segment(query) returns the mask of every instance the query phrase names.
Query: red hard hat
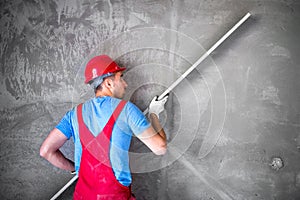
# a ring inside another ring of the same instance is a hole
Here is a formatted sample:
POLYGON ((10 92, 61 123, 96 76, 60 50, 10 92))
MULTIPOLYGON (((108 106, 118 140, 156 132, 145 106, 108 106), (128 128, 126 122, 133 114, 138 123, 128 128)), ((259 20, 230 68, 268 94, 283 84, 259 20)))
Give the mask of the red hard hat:
POLYGON ((99 55, 101 56, 96 56, 91 59, 87 64, 85 70, 85 82, 86 84, 90 82, 92 80, 97 77, 102 76, 108 73, 114 73, 116 72, 125 70, 127 68, 122 68, 115 63, 109 56, 105 55, 99 55))

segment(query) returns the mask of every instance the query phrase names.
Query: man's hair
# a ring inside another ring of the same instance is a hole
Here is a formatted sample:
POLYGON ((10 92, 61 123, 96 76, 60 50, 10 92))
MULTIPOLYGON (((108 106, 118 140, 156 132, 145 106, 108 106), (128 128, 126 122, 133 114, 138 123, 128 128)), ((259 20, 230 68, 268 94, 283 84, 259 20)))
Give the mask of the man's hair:
POLYGON ((104 78, 101 84, 96 87, 94 91, 95 93, 99 90, 100 91, 102 91, 103 87, 102 85, 106 79, 109 79, 114 80, 115 76, 115 74, 112 75, 104 78))

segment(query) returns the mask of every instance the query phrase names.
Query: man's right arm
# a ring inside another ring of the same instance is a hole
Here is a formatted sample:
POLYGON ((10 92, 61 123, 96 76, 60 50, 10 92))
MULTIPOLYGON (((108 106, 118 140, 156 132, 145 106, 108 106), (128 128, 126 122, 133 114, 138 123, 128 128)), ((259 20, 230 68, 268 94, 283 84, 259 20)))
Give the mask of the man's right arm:
POLYGON ((161 126, 158 118, 156 114, 152 113, 149 116, 150 121, 152 126, 151 126, 137 136, 151 151, 157 155, 162 155, 166 153, 167 147, 166 136, 164 130, 161 126))
POLYGON ((149 106, 149 119, 151 123, 152 126, 151 126, 143 132, 137 136, 138 138, 156 154, 158 155, 162 155, 166 153, 167 146, 166 135, 159 121, 159 113, 161 113, 164 109, 164 105, 168 99, 168 95, 166 96, 160 100, 158 100, 158 96, 154 97, 149 106))

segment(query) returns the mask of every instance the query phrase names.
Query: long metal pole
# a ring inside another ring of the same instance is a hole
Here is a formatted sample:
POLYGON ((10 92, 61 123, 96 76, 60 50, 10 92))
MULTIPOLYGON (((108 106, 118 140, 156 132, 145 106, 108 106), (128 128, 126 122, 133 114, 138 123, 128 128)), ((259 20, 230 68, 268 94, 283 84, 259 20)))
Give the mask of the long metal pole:
POLYGON ((185 77, 189 74, 204 60, 223 42, 225 40, 242 24, 252 15, 249 12, 240 20, 224 35, 207 51, 190 67, 187 71, 183 74, 167 89, 157 98, 160 99, 161 99, 176 87, 185 77))
POLYGON ((75 175, 68 183, 55 194, 50 200, 54 200, 58 197, 71 185, 72 185, 72 183, 76 181, 78 179, 78 175, 75 175))
MULTIPOLYGON (((171 91, 188 75, 202 62, 225 40, 242 24, 252 15, 249 12, 240 20, 224 35, 207 51, 183 74, 159 96, 158 99, 161 99, 171 91)), ((76 180, 77 180, 78 176, 76 174, 66 185, 53 196, 50 200, 54 200, 64 191, 76 180)), ((142 113, 147 114, 148 112, 148 108, 142 113)))

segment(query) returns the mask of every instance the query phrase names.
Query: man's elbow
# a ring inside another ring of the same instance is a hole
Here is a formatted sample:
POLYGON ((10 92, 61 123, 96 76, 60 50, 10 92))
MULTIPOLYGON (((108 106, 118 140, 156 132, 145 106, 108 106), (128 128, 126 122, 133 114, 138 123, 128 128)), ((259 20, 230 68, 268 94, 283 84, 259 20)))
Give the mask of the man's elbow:
POLYGON ((40 156, 46 159, 49 157, 50 153, 49 149, 46 145, 42 145, 40 148, 40 156))

